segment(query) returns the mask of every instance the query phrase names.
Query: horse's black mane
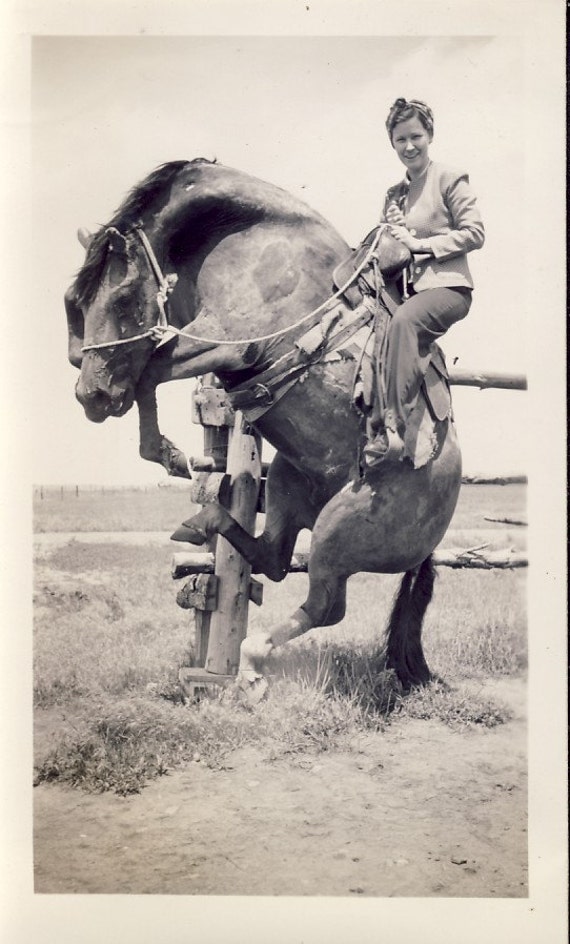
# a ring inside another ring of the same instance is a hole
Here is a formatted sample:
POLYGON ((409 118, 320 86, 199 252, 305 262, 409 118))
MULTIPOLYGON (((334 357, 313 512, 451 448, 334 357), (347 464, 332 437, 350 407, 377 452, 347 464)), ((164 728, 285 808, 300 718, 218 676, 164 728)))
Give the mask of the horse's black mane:
POLYGON ((162 164, 153 171, 140 183, 133 187, 112 218, 106 225, 100 228, 91 241, 85 262, 77 273, 73 289, 78 304, 89 304, 95 296, 99 287, 108 249, 107 229, 112 226, 124 233, 138 222, 141 215, 165 189, 169 187, 184 168, 195 165, 217 163, 203 158, 197 158, 191 161, 185 160, 173 161, 162 164))

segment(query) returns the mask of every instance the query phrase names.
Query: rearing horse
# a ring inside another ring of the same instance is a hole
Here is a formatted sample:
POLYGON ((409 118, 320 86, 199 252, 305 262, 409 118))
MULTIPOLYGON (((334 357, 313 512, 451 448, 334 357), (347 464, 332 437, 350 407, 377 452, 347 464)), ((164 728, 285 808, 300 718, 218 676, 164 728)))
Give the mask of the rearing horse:
MULTIPOLYGON (((111 221, 89 240, 85 262, 66 296, 70 361, 81 370, 75 393, 90 420, 97 422, 126 413, 136 400, 139 409, 142 457, 162 463, 171 474, 189 475, 184 457, 159 431, 156 406, 157 384, 213 372, 262 436, 277 450, 267 476, 265 529, 258 538, 248 534, 221 505, 208 505, 185 526, 189 539, 199 544, 219 532, 251 563, 252 571, 280 581, 287 573, 299 530, 312 529, 308 597, 299 609, 265 633, 245 638, 241 651, 240 676, 247 684, 263 686, 262 665, 272 649, 316 626, 336 624, 345 614, 347 577, 358 572, 405 573, 387 629, 386 664, 396 672, 404 688, 429 681, 430 675, 422 650, 421 626, 432 592, 435 570, 430 556, 447 529, 457 501, 461 477, 460 453, 450 412, 428 415, 425 399, 421 404, 430 428, 430 451, 419 463, 411 451, 403 462, 387 463, 362 477, 358 459, 365 427, 353 398, 355 370, 359 359, 357 336, 349 331, 356 314, 342 295, 326 311, 335 269, 351 252, 345 242, 319 214, 281 189, 214 162, 198 159, 164 164, 133 189, 111 221), (322 324, 323 345, 310 355, 302 348, 308 329, 322 324)), ((377 251, 383 273, 395 272, 409 261, 408 251, 383 230, 377 251)))

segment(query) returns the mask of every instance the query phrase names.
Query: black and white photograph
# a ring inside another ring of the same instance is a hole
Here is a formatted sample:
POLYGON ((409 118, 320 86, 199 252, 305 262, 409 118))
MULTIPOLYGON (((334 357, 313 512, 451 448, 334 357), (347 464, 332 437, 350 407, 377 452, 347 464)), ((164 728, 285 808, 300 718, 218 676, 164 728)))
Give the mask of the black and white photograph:
POLYGON ((122 3, 13 5, 12 100, 6 82, 6 269, 9 301, 5 316, 7 457, 2 489, 6 635, 6 751, 14 759, 3 811, 7 878, 22 877, 0 912, 4 940, 86 941, 282 941, 288 944, 391 940, 553 942, 565 940, 566 835, 565 688, 565 342, 563 7, 561 3, 337 3, 196 3, 122 3))

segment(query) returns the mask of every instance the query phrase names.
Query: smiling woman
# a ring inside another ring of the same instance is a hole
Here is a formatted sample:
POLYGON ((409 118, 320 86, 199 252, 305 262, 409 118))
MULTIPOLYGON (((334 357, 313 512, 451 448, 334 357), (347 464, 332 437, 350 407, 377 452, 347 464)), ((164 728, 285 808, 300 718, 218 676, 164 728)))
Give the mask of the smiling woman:
POLYGON ((392 144, 399 158, 408 167, 408 174, 411 179, 418 179, 427 168, 429 160, 428 153, 428 148, 433 138, 433 117, 430 109, 421 102, 414 100, 408 103, 403 99, 398 99, 392 107, 388 118, 387 125, 392 140, 392 144))
POLYGON ((388 354, 384 366, 386 381, 387 412, 376 431, 376 438, 364 448, 366 461, 370 467, 388 459, 400 458, 404 451, 405 431, 409 417, 416 404, 422 382, 430 362, 432 345, 444 335, 452 324, 465 318, 470 310, 473 284, 467 261, 467 253, 482 246, 484 241, 483 224, 466 174, 430 160, 429 147, 433 139, 434 121, 432 109, 421 100, 398 98, 391 107, 386 124, 391 143, 406 170, 405 179, 387 191, 382 220, 391 225, 392 234, 411 251, 414 258, 403 280, 402 291, 404 301, 393 318, 388 337, 388 354))

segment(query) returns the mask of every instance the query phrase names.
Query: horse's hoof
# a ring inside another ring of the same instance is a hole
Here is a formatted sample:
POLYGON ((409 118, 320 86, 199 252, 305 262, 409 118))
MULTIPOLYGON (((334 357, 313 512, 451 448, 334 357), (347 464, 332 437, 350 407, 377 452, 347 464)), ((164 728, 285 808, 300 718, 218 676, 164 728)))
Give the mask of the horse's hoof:
POLYGON ((245 673, 240 673, 237 678, 236 683, 239 689, 243 695, 247 704, 251 706, 255 706, 261 702, 267 694, 269 686, 267 680, 263 677, 250 672, 245 673))
POLYGON ((208 535, 203 529, 185 524, 181 524, 171 536, 171 540, 189 543, 200 547, 208 541, 208 535))

